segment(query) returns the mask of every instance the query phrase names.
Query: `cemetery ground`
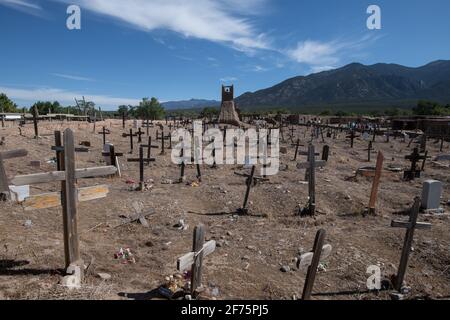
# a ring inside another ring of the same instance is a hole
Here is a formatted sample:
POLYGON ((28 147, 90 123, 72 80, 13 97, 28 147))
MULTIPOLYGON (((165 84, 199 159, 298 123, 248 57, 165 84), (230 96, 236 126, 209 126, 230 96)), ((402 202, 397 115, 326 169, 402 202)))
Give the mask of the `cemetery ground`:
MULTIPOLYGON (((390 227, 392 220, 406 220, 415 197, 421 195, 423 180, 437 179, 444 184, 442 206, 447 213, 436 215, 420 213, 418 221, 432 223, 431 230, 416 230, 405 282, 412 290, 409 298, 445 299, 450 297, 450 243, 449 220, 450 178, 448 161, 434 162, 440 146, 429 139, 427 149, 432 159, 428 160, 421 178, 408 182, 403 181, 403 172, 383 171, 379 189, 376 216, 362 214, 369 201, 373 178, 361 176, 354 178, 357 168, 375 165, 378 150, 385 155, 384 169, 391 165, 407 170, 411 163, 404 156, 411 154, 415 146, 391 137, 389 143, 380 135, 373 144, 374 151, 370 164, 367 160, 368 142, 356 137, 353 150, 343 131, 337 138, 314 139, 315 150, 320 153, 324 144, 331 146, 327 166, 316 171, 316 216, 300 217, 296 213, 308 203, 308 184, 305 180, 305 170, 296 168, 297 162, 306 162, 306 157, 300 155, 294 163, 295 148, 289 138, 280 146, 287 148, 287 154, 280 154, 281 171, 267 181, 260 181, 249 193, 248 215, 235 215, 236 210, 241 207, 246 188, 245 179, 234 172, 250 172, 239 165, 220 165, 216 169, 202 164, 202 182, 197 183, 195 165, 186 165, 186 183, 178 183, 180 168, 171 162, 167 141, 165 155, 160 155, 161 148, 150 151, 155 161, 145 165, 146 191, 131 191, 127 180, 139 181, 139 163, 125 161, 140 156, 136 136, 133 156, 130 152, 129 138, 121 136, 132 128, 132 121, 128 121, 126 130, 122 129, 122 121, 96 122, 95 134, 91 123, 40 123, 40 139, 34 139, 33 124, 27 124, 20 135, 17 126, 0 129, 0 135, 6 138, 0 150, 27 149, 28 156, 4 161, 8 177, 56 170, 54 160, 54 131, 72 127, 77 147, 82 140, 92 142, 88 153, 76 153, 77 168, 104 166, 102 134, 98 134, 104 125, 111 133, 105 137, 125 156, 119 158, 122 176, 78 180, 78 187, 106 184, 110 187, 107 198, 78 203, 78 229, 80 240, 80 252, 87 269, 82 289, 69 290, 60 284, 64 271, 64 254, 62 212, 61 207, 26 212, 21 205, 13 202, 0 202, 0 299, 161 299, 156 290, 166 282, 165 278, 177 274, 177 259, 191 250, 194 227, 200 223, 205 224, 206 240, 216 240, 218 246, 213 253, 204 257, 201 299, 291 299, 301 297, 306 272, 298 271, 294 260, 298 255, 312 250, 316 233, 320 228, 327 231, 325 242, 333 247, 330 257, 320 266, 314 285, 312 299, 388 300, 392 291, 370 292, 367 288, 367 267, 377 264, 386 278, 396 273, 402 249, 405 230, 390 227), (154 214, 147 216, 148 228, 138 222, 126 223, 123 217, 133 215, 135 202, 144 204, 143 213, 154 209, 154 214), (121 248, 131 250, 136 263, 127 263, 114 257, 121 248), (32 160, 40 160, 40 168, 29 165, 32 160), (184 228, 175 227, 184 219, 184 228)), ((31 185, 31 195, 60 191, 60 182, 31 185)), ((306 151, 311 129, 298 126, 295 133, 302 143, 301 151, 306 151)), ((156 126, 150 129, 153 145, 162 145, 156 138, 156 126)), ((445 143, 444 153, 449 154, 449 144, 445 143)), ((146 145, 148 137, 144 134, 141 140, 146 145)), ((170 131, 165 125, 165 135, 170 131)))

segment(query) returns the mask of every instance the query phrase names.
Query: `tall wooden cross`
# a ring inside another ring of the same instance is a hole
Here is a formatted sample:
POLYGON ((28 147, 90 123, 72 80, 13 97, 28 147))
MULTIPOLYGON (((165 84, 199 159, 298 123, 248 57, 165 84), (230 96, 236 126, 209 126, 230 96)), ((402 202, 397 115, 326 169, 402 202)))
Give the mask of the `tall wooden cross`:
POLYGON ((177 261, 177 270, 180 272, 184 272, 190 269, 191 273, 191 281, 190 294, 194 297, 198 288, 201 287, 202 270, 203 264, 203 259, 207 256, 214 252, 216 247, 216 242, 212 240, 205 243, 205 226, 201 224, 196 226, 194 230, 193 247, 192 252, 190 252, 181 257, 177 261))
POLYGON ((64 130, 64 150, 58 154, 60 164, 64 171, 58 171, 20 176, 17 176, 10 181, 14 186, 20 186, 34 184, 40 184, 59 181, 61 182, 61 192, 50 193, 33 196, 26 198, 23 204, 25 210, 41 209, 62 206, 63 210, 64 241, 66 269, 71 265, 83 266, 79 250, 79 240, 77 228, 77 202, 88 201, 106 197, 109 191, 109 187, 105 185, 83 188, 77 188, 77 179, 105 176, 111 175, 116 173, 117 169, 112 166, 90 168, 76 169, 75 158, 75 146, 73 133, 71 129, 64 130))
POLYGON ((139 162, 139 168, 140 176, 139 187, 140 191, 144 191, 144 186, 145 182, 144 177, 144 163, 154 162, 156 160, 153 158, 144 158, 144 146, 140 144, 139 151, 139 158, 130 158, 126 160, 129 162, 139 162))
POLYGON ((308 207, 300 210, 300 215, 303 216, 307 215, 314 216, 316 208, 315 185, 315 171, 317 167, 323 167, 326 165, 326 161, 320 160, 316 160, 315 157, 316 155, 314 145, 310 144, 308 150, 308 162, 296 164, 298 169, 307 169, 308 179, 308 193, 309 191, 308 207))
POLYGON ((369 214, 374 215, 376 214, 376 202, 378 193, 379 185, 382 174, 384 158, 383 152, 379 152, 378 154, 376 167, 375 172, 375 174, 373 182, 372 187, 369 204, 368 211, 369 214))
POLYGON ((400 292, 402 287, 408 263, 409 256, 411 251, 415 229, 431 229, 431 224, 427 223, 417 222, 418 217, 421 204, 421 200, 420 197, 416 197, 412 208, 410 212, 409 222, 397 221, 391 221, 391 227, 398 228, 403 228, 407 229, 405 236, 400 262, 397 274, 394 280, 394 286, 396 290, 400 292))
POLYGON ((101 132, 98 132, 98 134, 102 134, 103 140, 103 145, 107 144, 106 143, 106 135, 109 135, 111 133, 109 129, 106 129, 106 128, 104 125, 101 132))
POLYGON ((9 198, 10 194, 9 184, 4 165, 3 161, 27 156, 28 153, 27 150, 21 149, 17 149, 19 150, 15 150, 0 152, 0 200, 5 200, 9 198))

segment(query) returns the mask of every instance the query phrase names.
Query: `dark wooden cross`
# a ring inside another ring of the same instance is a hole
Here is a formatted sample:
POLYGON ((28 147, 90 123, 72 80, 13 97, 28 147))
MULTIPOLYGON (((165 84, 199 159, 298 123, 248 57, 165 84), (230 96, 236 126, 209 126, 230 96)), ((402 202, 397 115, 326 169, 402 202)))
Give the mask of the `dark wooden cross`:
POLYGON ((297 157, 299 154, 299 147, 301 146, 305 146, 301 144, 300 143, 300 139, 297 139, 297 140, 296 144, 292 144, 291 146, 295 146, 296 147, 295 151, 295 155, 293 161, 297 161, 297 157))
POLYGON ((101 134, 103 138, 103 145, 107 144, 106 143, 106 135, 112 134, 111 133, 109 129, 106 129, 106 128, 104 125, 101 132, 98 132, 98 134, 101 134))
POLYGON ((142 141, 142 135, 144 135, 144 133, 139 126, 138 132, 134 135, 138 136, 138 143, 141 143, 142 141))
POLYGON ((414 148, 413 152, 410 156, 405 156, 405 159, 411 161, 411 168, 409 171, 405 171, 404 174, 404 179, 408 181, 413 180, 416 178, 420 178, 421 172, 421 170, 417 168, 417 165, 420 160, 424 160, 426 159, 426 155, 421 155, 418 148, 414 148))
POLYGON ((144 186, 145 182, 144 177, 144 163, 154 162, 156 160, 153 158, 144 158, 144 146, 140 144, 139 151, 139 158, 130 158, 126 160, 129 162, 139 162, 139 170, 140 174, 139 189, 140 191, 144 191, 144 186))
POLYGON ((420 197, 416 197, 412 208, 410 212, 409 222, 397 221, 391 221, 391 227, 398 228, 403 228, 407 229, 405 236, 400 262, 397 274, 394 280, 394 288, 400 292, 402 287, 407 267, 413 241, 414 233, 416 229, 431 229, 431 224, 427 223, 417 222, 418 217, 421 204, 421 200, 420 197))
POLYGON ((427 135, 425 134, 423 134, 420 141, 420 152, 423 153, 426 151, 427 143, 427 135))
POLYGON ((10 194, 9 184, 4 165, 4 160, 8 160, 27 156, 28 154, 27 150, 21 149, 17 149, 19 150, 15 150, 0 152, 0 200, 6 200, 9 198, 10 194))
POLYGON ((308 269, 303 290, 302 296, 302 300, 310 300, 318 268, 321 260, 326 259, 330 254, 332 249, 330 245, 324 245, 326 233, 325 229, 320 229, 316 235, 312 252, 302 255, 298 261, 297 264, 300 270, 303 266, 308 266, 308 269))
POLYGON ((358 136, 357 136, 354 129, 350 130, 350 132, 348 136, 347 134, 347 138, 349 138, 351 142, 351 148, 353 148, 354 144, 354 140, 356 137, 360 137, 358 136))
POLYGON ((133 137, 137 136, 137 134, 133 134, 133 129, 130 129, 129 134, 123 133, 122 136, 125 137, 130 137, 130 152, 128 153, 132 154, 134 149, 133 137))
POLYGON ((326 161, 321 160, 317 161, 315 158, 316 155, 314 145, 310 144, 308 150, 308 162, 296 164, 298 169, 304 169, 304 168, 308 169, 307 174, 308 172, 308 193, 309 191, 308 207, 304 208, 300 210, 300 215, 303 216, 309 215, 314 217, 316 208, 315 185, 315 172, 317 167, 323 167, 326 165, 326 161))
POLYGON ((294 134, 296 129, 295 128, 294 126, 290 127, 289 130, 290 132, 289 137, 292 144, 294 142, 293 138, 294 139, 295 134, 294 134))
POLYGON ((201 286, 202 271, 203 263, 203 259, 214 252, 216 247, 216 242, 212 240, 205 243, 205 229, 204 225, 200 224, 194 228, 193 247, 192 251, 177 259, 177 270, 182 273, 189 270, 191 271, 191 283, 190 292, 193 298, 195 297, 197 289, 201 286))
POLYGON ((124 154, 119 152, 115 152, 115 146, 113 145, 109 145, 109 152, 104 152, 103 151, 102 156, 111 158, 110 159, 110 164, 116 167, 118 170, 119 176, 120 174, 120 167, 118 161, 118 157, 120 157, 124 156, 124 154))
MULTIPOLYGON (((150 135, 148 138, 148 144, 146 145, 142 145, 143 148, 147 148, 147 159, 151 159, 151 149, 157 149, 160 147, 153 145, 152 144, 152 138, 150 135)), ((150 162, 147 163, 150 164, 150 162)))
POLYGON ((61 192, 50 193, 32 196, 25 199, 23 206, 26 211, 38 209, 50 208, 58 206, 62 206, 63 210, 64 243, 66 268, 72 265, 80 266, 82 271, 84 269, 79 250, 79 240, 77 228, 77 203, 106 197, 109 192, 109 188, 105 185, 82 188, 77 188, 77 180, 84 178, 91 178, 103 176, 108 176, 116 173, 117 169, 112 166, 90 168, 76 169, 75 158, 75 146, 73 133, 71 129, 64 130, 64 151, 58 152, 59 162, 63 171, 58 171, 21 176, 17 176, 11 180, 12 184, 16 186, 20 186, 34 184, 40 184, 61 181, 61 192))

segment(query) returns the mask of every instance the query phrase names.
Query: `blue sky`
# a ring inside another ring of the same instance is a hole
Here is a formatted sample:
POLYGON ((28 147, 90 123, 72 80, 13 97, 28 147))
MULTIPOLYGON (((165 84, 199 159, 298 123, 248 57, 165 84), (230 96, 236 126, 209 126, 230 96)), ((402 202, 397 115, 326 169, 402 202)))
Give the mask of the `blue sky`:
POLYGON ((339 67, 352 62, 371 64, 380 62, 395 63, 416 67, 438 59, 450 59, 450 0, 386 0, 382 1, 348 0, 83 0, 0 0, 0 92, 4 92, 21 106, 30 106, 37 100, 58 100, 63 104, 73 104, 73 98, 83 96, 106 109, 114 109, 121 104, 136 104, 141 98, 154 96, 163 101, 195 98, 220 99, 220 85, 234 83, 236 95, 265 88, 291 77, 339 67), (368 30, 366 23, 368 6, 375 4, 381 8, 382 30, 368 30), (67 8, 72 3, 81 7, 81 30, 67 30, 67 8))

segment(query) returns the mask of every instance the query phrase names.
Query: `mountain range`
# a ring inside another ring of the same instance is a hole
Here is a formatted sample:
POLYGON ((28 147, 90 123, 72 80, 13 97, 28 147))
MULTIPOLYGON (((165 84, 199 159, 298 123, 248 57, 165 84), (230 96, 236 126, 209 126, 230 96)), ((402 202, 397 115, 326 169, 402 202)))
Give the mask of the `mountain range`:
POLYGON ((254 92, 247 92, 235 99, 240 109, 248 109, 268 107, 286 107, 292 109, 299 109, 303 107, 326 107, 336 105, 342 106, 347 105, 366 105, 391 106, 417 103, 417 100, 424 99, 444 103, 450 103, 450 60, 439 60, 417 68, 408 67, 396 64, 385 64, 381 63, 367 66, 359 63, 352 63, 341 68, 308 75, 295 77, 284 81, 272 87, 254 92))

